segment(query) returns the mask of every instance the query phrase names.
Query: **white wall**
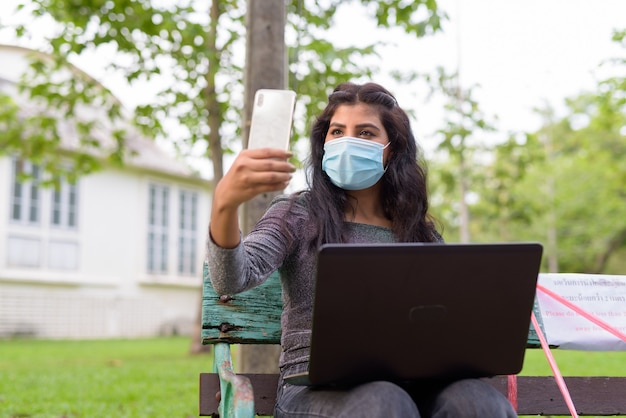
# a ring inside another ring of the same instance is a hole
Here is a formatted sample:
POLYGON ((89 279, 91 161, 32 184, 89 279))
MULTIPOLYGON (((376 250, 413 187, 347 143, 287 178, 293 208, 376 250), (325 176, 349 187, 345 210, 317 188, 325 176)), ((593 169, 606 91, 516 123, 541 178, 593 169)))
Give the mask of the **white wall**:
POLYGON ((93 338, 153 336, 166 332, 188 333, 199 308, 202 267, 210 204, 209 186, 136 170, 108 170, 81 178, 78 184, 78 227, 75 231, 50 228, 50 190, 45 190, 41 203, 41 221, 39 225, 20 225, 9 222, 10 183, 12 179, 9 158, 0 158, 0 337, 24 333, 43 338, 93 338), (147 238, 149 187, 152 182, 169 187, 169 268, 166 274, 154 275, 147 272, 147 238), (181 188, 198 192, 196 251, 197 272, 192 276, 177 274, 178 192, 181 188), (8 236, 26 236, 41 240, 41 264, 36 267, 16 267, 7 265, 8 236), (45 261, 50 251, 50 241, 77 242, 79 254, 76 270, 51 269, 45 261))
POLYGON ((147 187, 140 177, 119 171, 107 171, 84 178, 80 188, 80 209, 79 229, 83 244, 81 248, 82 271, 95 281, 122 283, 137 277, 142 271, 140 267, 145 251, 144 233, 147 221, 147 205, 142 187, 147 187))
POLYGON ((122 295, 113 287, 65 286, 40 284, 0 283, 0 337, 13 336, 22 336, 58 339, 123 338, 146 337, 176 334, 190 335, 196 312, 191 301, 199 301, 199 291, 194 288, 149 288, 134 296, 122 295))

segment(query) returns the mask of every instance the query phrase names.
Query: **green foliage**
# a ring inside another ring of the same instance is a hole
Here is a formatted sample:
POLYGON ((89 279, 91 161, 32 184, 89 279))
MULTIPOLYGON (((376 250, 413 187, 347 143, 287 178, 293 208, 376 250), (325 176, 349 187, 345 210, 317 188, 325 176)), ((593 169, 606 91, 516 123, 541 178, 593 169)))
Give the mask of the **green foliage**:
POLYGON ((480 187, 480 198, 472 207, 472 217, 475 221, 473 227, 476 236, 483 240, 495 240, 510 241, 514 239, 515 235, 511 230, 511 225, 515 224, 525 228, 530 227, 540 212, 538 207, 542 202, 535 201, 536 193, 531 189, 524 188, 521 182, 526 177, 531 166, 540 163, 544 157, 537 135, 512 135, 504 142, 493 146, 493 162, 483 167, 483 182, 480 187))
POLYGON ((116 132, 110 127, 119 122, 121 113, 121 105, 110 96, 109 92, 85 74, 67 66, 67 62, 62 58, 54 59, 37 54, 31 56, 31 70, 23 74, 17 92, 0 93, 0 128, 4 133, 0 141, 0 153, 17 155, 40 165, 48 175, 42 184, 53 184, 56 177, 63 176, 72 181, 83 174, 91 172, 100 167, 103 162, 119 163, 125 146, 124 140, 117 143, 104 141, 98 137, 98 132, 116 132), (85 117, 85 108, 92 109, 93 114, 101 117, 85 117), (68 165, 68 150, 73 154, 73 163, 68 165), (106 102, 107 113, 103 116, 103 109, 106 102), (49 77, 44 74, 55 74, 55 77, 49 77))
MULTIPOLYGON (((514 135, 490 147, 489 158, 475 163, 474 168, 481 175, 471 189, 476 199, 470 205, 472 236, 479 241, 538 241, 545 244, 544 261, 547 270, 550 260, 559 271, 574 272, 623 274, 623 270, 608 268, 610 259, 626 246, 626 163, 626 139, 623 131, 626 124, 626 110, 622 101, 609 91, 597 94, 583 94, 568 101, 569 113, 558 120, 551 109, 540 110, 546 120, 544 126, 535 133, 514 135)), ((447 180, 440 175, 432 177, 436 184, 446 192, 454 182, 455 175, 449 175, 447 180)), ((458 211, 449 209, 446 216, 458 219, 458 211)), ((436 167, 437 171, 445 172, 446 168, 436 167)))
MULTIPOLYGON (((429 164, 433 212, 446 224, 446 240, 458 241, 463 221, 458 193, 463 181, 467 181, 469 225, 473 241, 538 241, 544 244, 544 270, 593 273, 624 274, 624 264, 619 262, 626 248, 626 77, 615 77, 600 81, 595 92, 581 94, 566 100, 567 109, 564 117, 557 117, 550 107, 536 110, 545 122, 537 132, 511 134, 505 139, 489 143, 477 141, 477 134, 489 126, 469 96, 459 91, 453 77, 440 72, 431 78, 449 98, 445 105, 448 112, 445 127, 438 131, 440 141, 436 160, 429 164)), ((612 63, 623 67, 625 60, 616 58, 612 63)), ((615 39, 623 43, 624 33, 616 33, 615 39)))
POLYGON ((434 33, 441 29, 441 24, 446 15, 439 12, 435 0, 428 0, 420 2, 365 0, 361 1, 372 8, 377 19, 378 26, 385 27, 398 26, 404 29, 406 33, 412 34, 419 37, 434 33))
POLYGON ((447 239, 469 241, 469 218, 467 209, 468 203, 476 185, 484 182, 482 170, 487 145, 483 135, 494 130, 489 119, 481 110, 478 102, 473 98, 475 86, 468 88, 461 88, 457 73, 447 74, 443 68, 438 68, 434 75, 427 75, 426 79, 430 86, 431 94, 440 93, 444 98, 444 116, 443 127, 436 131, 435 138, 438 142, 436 150, 438 159, 435 170, 431 170, 431 182, 439 187, 430 187, 434 202, 440 201, 438 209, 449 227, 447 239), (441 193, 445 196, 436 196, 441 193))

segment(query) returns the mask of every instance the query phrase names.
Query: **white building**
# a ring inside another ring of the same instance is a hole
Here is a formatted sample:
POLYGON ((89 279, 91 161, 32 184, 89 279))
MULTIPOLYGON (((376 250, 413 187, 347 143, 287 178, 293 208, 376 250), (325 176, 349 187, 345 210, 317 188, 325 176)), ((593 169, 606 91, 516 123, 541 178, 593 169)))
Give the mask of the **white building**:
MULTIPOLYGON (((35 180, 40 174, 36 165, 7 156, 0 156, 0 337, 27 335, 43 338, 103 338, 152 336, 172 332, 189 334, 200 305, 200 288, 210 201, 210 183, 197 175, 187 166, 162 152, 153 141, 135 135, 127 141, 137 153, 123 168, 105 170, 83 177, 74 185, 65 182, 58 190, 40 187, 35 180), (21 183, 17 177, 20 171, 32 173, 35 179, 21 183)), ((10 91, 25 67, 28 50, 0 45, 0 91, 10 91)))

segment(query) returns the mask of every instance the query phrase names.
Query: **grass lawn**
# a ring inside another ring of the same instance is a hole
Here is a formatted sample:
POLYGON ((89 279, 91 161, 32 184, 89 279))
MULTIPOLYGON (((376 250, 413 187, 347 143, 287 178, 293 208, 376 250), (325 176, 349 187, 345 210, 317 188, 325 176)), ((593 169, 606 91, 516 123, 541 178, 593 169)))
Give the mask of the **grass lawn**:
MULTIPOLYGON (((598 351, 590 352, 581 351, 561 350, 551 350, 561 372, 565 376, 626 376, 626 352, 602 352, 598 351)), ((520 375, 553 375, 545 355, 541 349, 528 349, 525 356, 524 367, 520 375)))
POLYGON ((0 418, 48 417, 61 418, 88 417, 92 418, 107 417, 198 417, 198 373, 212 371, 210 356, 204 355, 193 356, 188 354, 189 338, 170 338, 127 340, 81 341, 0 340, 0 418))
MULTIPOLYGON (((79 341, 0 340, 0 418, 48 417, 53 418, 70 418, 87 417, 92 418, 153 417, 176 418, 197 417, 198 373, 212 371, 211 357, 204 355, 194 356, 188 355, 189 339, 182 337, 170 338, 127 340, 79 341)), ((580 352, 555 350, 554 353, 562 372, 567 375, 614 375, 626 376, 626 352, 580 352)), ((550 375, 551 371, 541 349, 527 350, 523 375, 550 375)))

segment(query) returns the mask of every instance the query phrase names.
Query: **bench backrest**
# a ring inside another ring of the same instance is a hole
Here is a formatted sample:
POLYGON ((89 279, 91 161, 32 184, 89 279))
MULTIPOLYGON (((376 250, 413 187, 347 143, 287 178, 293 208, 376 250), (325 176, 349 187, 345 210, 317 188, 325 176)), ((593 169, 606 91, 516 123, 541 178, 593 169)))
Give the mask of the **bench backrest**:
POLYGON ((212 344, 223 342, 234 344, 280 344, 281 333, 280 320, 282 309, 281 285, 278 272, 273 273, 262 285, 236 295, 216 295, 209 278, 207 265, 205 261, 203 271, 202 333, 202 344, 212 344))
MULTIPOLYGON (((223 342, 234 344, 280 344, 281 331, 280 322, 282 307, 281 286, 279 274, 276 272, 271 275, 263 285, 257 287, 236 295, 216 295, 209 278, 206 261, 203 270, 202 339, 202 344, 212 344, 223 342)), ((531 324, 528 340, 528 347, 536 347, 540 345, 538 337, 531 324)), ((541 318, 536 301, 534 311, 541 325, 541 318)))

